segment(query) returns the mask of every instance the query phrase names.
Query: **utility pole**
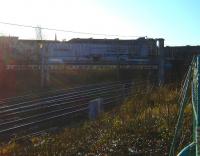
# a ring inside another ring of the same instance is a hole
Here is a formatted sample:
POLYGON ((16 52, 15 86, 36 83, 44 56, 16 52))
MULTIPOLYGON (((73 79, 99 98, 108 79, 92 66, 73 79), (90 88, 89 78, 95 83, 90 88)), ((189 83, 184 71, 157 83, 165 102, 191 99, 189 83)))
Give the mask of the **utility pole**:
POLYGON ((117 47, 117 73, 118 81, 120 81, 120 50, 121 52, 120 47, 120 43, 118 40, 117 47))
POLYGON ((36 38, 39 42, 39 48, 40 64, 40 72, 41 70, 40 74, 41 80, 40 84, 41 82, 41 87, 44 88, 48 85, 49 78, 48 63, 48 46, 45 42, 44 44, 43 38, 42 31, 41 27, 37 27, 36 30, 36 38))
POLYGON ((158 77, 159 81, 158 79, 159 85, 163 85, 164 83, 164 71, 165 73, 164 68, 164 63, 165 65, 164 60, 164 39, 157 39, 158 45, 157 46, 159 54, 158 58, 159 56, 159 67, 158 71, 159 69, 158 73, 158 77))
POLYGON ((49 45, 47 42, 45 45, 45 49, 44 56, 45 54, 44 59, 44 66, 45 74, 44 72, 45 77, 44 75, 45 79, 44 77, 45 81, 45 86, 46 88, 49 84, 50 77, 48 63, 48 56, 49 58, 48 54, 49 55, 48 51, 49 45))

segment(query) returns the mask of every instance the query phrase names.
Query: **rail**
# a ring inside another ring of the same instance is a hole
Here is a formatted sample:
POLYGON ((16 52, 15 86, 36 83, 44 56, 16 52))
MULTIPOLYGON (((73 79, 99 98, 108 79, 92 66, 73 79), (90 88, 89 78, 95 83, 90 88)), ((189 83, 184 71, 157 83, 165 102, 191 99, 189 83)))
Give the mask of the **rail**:
MULTIPOLYGON (((133 83, 129 81, 127 82, 121 82, 116 82, 83 86, 77 88, 73 88, 68 90, 58 91, 54 91, 55 95, 51 93, 51 97, 47 96, 35 99, 31 96, 27 96, 16 98, 6 99, 2 101, 3 105, 0 106, 0 139, 9 139, 16 136, 20 138, 28 135, 44 133, 45 132, 53 127, 57 127, 65 125, 67 122, 69 120, 76 117, 81 117, 87 118, 89 101, 98 98, 103 98, 103 104, 106 109, 123 101, 124 98, 128 97, 133 90, 135 90, 135 94, 137 94, 136 88, 143 88, 143 91, 146 86, 145 82, 141 82, 133 83), (8 105, 5 104, 8 103, 8 105)), ((49 96, 49 93, 45 94, 49 96)))

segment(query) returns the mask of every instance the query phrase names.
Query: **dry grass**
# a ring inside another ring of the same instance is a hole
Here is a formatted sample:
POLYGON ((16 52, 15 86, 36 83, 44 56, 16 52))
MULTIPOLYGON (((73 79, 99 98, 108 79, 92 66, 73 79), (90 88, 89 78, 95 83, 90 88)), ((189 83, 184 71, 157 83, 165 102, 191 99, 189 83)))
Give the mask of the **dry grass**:
MULTIPOLYGON (((169 149, 172 139, 178 111, 178 92, 165 87, 156 89, 150 94, 144 95, 138 95, 126 100, 124 104, 108 113, 104 113, 98 120, 84 123, 83 125, 78 128, 66 128, 63 133, 41 137, 34 137, 24 145, 23 143, 17 143, 13 141, 6 145, 3 145, 0 149, 1 155, 29 155, 52 156, 78 155, 81 156, 97 155, 102 156, 144 155, 154 155, 152 156, 168 155, 169 149)), ((183 132, 180 139, 181 147, 190 141, 191 131, 191 124, 190 120, 192 115, 190 106, 187 106, 183 132)))

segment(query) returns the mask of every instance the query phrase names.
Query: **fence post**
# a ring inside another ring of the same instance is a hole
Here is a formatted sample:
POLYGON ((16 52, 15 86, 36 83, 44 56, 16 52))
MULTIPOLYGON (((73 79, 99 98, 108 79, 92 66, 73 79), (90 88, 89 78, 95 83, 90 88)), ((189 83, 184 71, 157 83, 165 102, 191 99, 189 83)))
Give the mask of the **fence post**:
POLYGON ((197 82, 196 86, 197 88, 196 92, 197 90, 197 96, 196 98, 197 102, 196 109, 197 113, 196 111, 197 117, 196 125, 195 128, 196 126, 195 130, 195 134, 196 150, 196 155, 199 156, 200 156, 200 56, 197 56, 197 69, 196 76, 197 82))

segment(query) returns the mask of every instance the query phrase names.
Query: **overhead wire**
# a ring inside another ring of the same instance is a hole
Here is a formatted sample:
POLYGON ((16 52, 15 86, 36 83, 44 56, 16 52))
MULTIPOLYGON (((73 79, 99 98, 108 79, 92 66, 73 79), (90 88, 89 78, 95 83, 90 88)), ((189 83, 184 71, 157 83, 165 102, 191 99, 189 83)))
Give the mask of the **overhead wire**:
POLYGON ((137 36, 133 35, 129 36, 124 35, 110 34, 99 33, 85 32, 78 31, 68 30, 53 28, 44 27, 36 26, 28 25, 13 23, 6 22, 0 21, 0 24, 14 26, 28 28, 32 28, 34 29, 39 28, 45 30, 51 31, 62 32, 69 33, 78 34, 87 35, 102 36, 118 37, 129 38, 138 38, 143 37, 147 38, 147 36, 137 36))

